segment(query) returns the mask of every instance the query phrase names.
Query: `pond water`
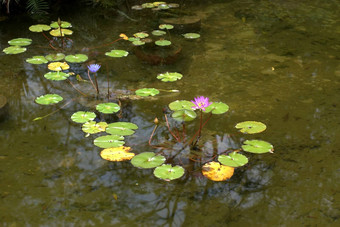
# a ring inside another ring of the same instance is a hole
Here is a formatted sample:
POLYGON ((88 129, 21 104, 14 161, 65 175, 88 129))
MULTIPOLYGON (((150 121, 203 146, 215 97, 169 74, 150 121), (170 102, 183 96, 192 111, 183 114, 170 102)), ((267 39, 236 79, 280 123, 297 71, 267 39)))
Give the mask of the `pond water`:
MULTIPOLYGON (((334 0, 292 1, 266 1, 244 0, 240 1, 216 1, 198 4, 189 1, 179 10, 198 16, 201 20, 200 39, 190 41, 173 32, 172 40, 182 47, 182 52, 175 63, 168 65, 150 65, 137 58, 128 42, 120 41, 109 47, 89 50, 85 49, 111 42, 122 33, 129 35, 139 31, 150 31, 158 27, 159 17, 149 12, 130 12, 128 16, 138 21, 132 21, 120 14, 95 11, 89 7, 61 15, 62 19, 72 23, 74 33, 68 47, 68 52, 89 54, 89 60, 103 65, 97 75, 102 93, 106 95, 108 74, 110 91, 116 91, 152 87, 163 89, 179 89, 179 93, 162 92, 157 97, 123 102, 122 118, 100 116, 103 120, 132 122, 140 126, 135 135, 126 138, 126 143, 136 153, 156 150, 147 145, 154 126, 153 121, 156 116, 164 122, 162 109, 171 102, 178 99, 190 100, 199 95, 207 96, 213 101, 226 102, 231 109, 225 114, 213 117, 203 130, 204 136, 200 142, 203 150, 224 150, 230 148, 238 148, 245 139, 262 139, 274 144, 274 154, 249 155, 249 164, 235 170, 234 176, 228 181, 214 182, 203 177, 197 169, 177 180, 166 182, 154 177, 151 170, 143 170, 133 167, 130 162, 115 163, 100 159, 100 149, 92 144, 97 135, 85 138, 80 125, 71 121, 70 116, 77 110, 95 110, 94 100, 85 100, 66 82, 47 81, 43 76, 48 70, 46 65, 31 65, 24 60, 35 55, 53 53, 42 35, 28 31, 28 26, 38 23, 28 18, 15 17, 10 20, 0 22, 0 50, 6 49, 8 40, 19 37, 33 38, 33 43, 24 54, 12 55, 0 54, 0 93, 8 98, 8 115, 0 124, 0 226, 7 226, 340 226, 340 158, 339 153, 340 117, 340 69, 339 60, 340 38, 339 9, 338 2, 334 0), (51 116, 38 121, 31 120, 57 110, 57 106, 40 106, 34 102, 34 98, 47 93, 61 94, 69 104, 51 116), (236 123, 247 120, 260 121, 267 125, 267 130, 261 134, 245 135, 238 133, 234 127, 236 123), (177 82, 165 83, 155 78, 158 74, 166 71, 183 73, 183 78, 177 82), (103 54, 113 48, 127 50, 130 54, 126 58, 112 59, 103 54)), ((168 139, 169 135, 163 123, 154 136, 155 143, 168 139)), ((73 70, 86 79, 86 64, 70 64, 73 70)), ((193 131, 197 125, 189 123, 187 129, 193 131)), ((91 87, 84 84, 84 89, 92 93, 91 87)))

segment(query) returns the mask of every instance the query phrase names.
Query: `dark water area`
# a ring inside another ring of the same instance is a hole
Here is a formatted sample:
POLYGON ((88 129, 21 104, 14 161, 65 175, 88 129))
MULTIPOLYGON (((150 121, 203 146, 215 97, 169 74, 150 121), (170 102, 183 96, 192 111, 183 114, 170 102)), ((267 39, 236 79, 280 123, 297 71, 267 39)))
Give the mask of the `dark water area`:
MULTIPOLYGON (((28 27, 38 22, 26 17, 15 17, 0 22, 0 50, 8 47, 7 41, 19 37, 31 38, 33 42, 25 53, 13 55, 0 54, 0 95, 6 96, 8 104, 5 116, 0 123, 0 226, 340 226, 340 142, 340 111, 339 107, 340 93, 340 10, 338 1, 280 1, 264 1, 246 0, 238 1, 185 2, 178 11, 201 18, 200 39, 188 41, 175 31, 171 35, 172 41, 182 48, 178 59, 172 64, 150 65, 137 57, 133 47, 128 41, 119 41, 110 46, 90 49, 114 41, 122 33, 132 36, 135 32, 155 30, 163 16, 149 11, 107 11, 86 7, 71 12, 65 9, 64 15, 53 15, 40 23, 48 24, 57 17, 72 23, 72 42, 67 40, 66 53, 87 53, 90 62, 100 63, 102 67, 98 73, 98 83, 105 100, 108 75, 111 93, 148 87, 163 89, 178 89, 178 93, 161 92, 158 96, 123 102, 122 117, 98 115, 100 120, 134 122, 139 128, 135 134, 126 138, 126 145, 132 147, 134 153, 155 152, 147 143, 154 127, 153 121, 156 116, 163 122, 163 108, 175 100, 190 100, 199 95, 208 96, 211 100, 227 103, 230 108, 226 114, 213 116, 204 129, 200 144, 203 151, 238 149, 245 139, 262 139, 274 145, 274 154, 246 154, 249 159, 248 165, 236 169, 233 178, 222 182, 213 182, 202 176, 196 163, 193 171, 176 180, 167 182, 154 177, 152 169, 143 170, 133 167, 130 162, 110 162, 102 159, 99 154, 102 149, 94 145, 93 141, 98 135, 85 136, 80 125, 71 121, 70 116, 77 111, 95 111, 96 99, 84 99, 66 81, 47 81, 43 75, 48 72, 47 64, 35 65, 27 63, 26 59, 36 55, 46 55, 54 52, 41 34, 29 32, 28 27), (239 134, 234 127, 236 123, 247 120, 260 121, 268 126, 263 133, 251 135, 239 134), (34 103, 35 98, 48 93, 59 93, 65 100, 56 106, 44 106, 34 103), (183 73, 183 79, 166 84, 156 78, 157 74, 168 71, 183 73), (112 49, 126 49, 130 54, 124 58, 110 58, 104 54, 112 49), (32 120, 55 111, 60 106, 60 111, 39 121, 32 120)), ((154 138, 155 144, 171 138, 164 124, 156 132, 154 138)), ((70 64, 71 69, 85 79, 87 74, 86 63, 70 64)), ((189 133, 197 129, 196 121, 187 124, 189 133)), ((87 92, 93 92, 89 83, 80 86, 87 92)))

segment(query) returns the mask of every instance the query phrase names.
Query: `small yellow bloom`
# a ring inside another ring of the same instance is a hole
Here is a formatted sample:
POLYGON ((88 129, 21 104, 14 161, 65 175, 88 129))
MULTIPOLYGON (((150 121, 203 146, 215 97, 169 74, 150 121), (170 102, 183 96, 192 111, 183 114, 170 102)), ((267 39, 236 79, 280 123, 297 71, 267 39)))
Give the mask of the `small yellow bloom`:
POLYGON ((118 35, 125 40, 128 40, 128 38, 125 34, 121 33, 123 34, 118 35))

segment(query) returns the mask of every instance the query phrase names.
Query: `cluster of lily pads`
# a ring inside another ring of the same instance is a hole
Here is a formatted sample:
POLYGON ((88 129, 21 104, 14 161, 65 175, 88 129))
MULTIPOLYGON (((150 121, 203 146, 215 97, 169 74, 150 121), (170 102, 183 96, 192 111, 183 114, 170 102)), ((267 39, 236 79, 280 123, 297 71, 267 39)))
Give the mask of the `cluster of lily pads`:
POLYGON ((165 10, 169 9, 178 8, 179 6, 179 4, 175 3, 157 2, 147 2, 149 3, 144 3, 140 5, 135 5, 130 8, 134 10, 152 9, 154 11, 165 10))

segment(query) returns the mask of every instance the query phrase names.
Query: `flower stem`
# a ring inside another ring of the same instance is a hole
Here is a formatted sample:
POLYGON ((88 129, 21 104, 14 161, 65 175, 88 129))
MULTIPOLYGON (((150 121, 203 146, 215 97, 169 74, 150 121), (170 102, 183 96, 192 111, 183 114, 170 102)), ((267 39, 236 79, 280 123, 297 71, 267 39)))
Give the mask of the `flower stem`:
POLYGON ((74 89, 84 96, 86 97, 87 95, 74 86, 74 85, 68 78, 67 80, 71 85, 74 89))
POLYGON ((175 138, 177 142, 181 142, 179 140, 174 134, 171 130, 170 127, 166 114, 164 114, 166 121, 167 126, 169 131, 174 138, 175 138))
POLYGON ((93 87, 96 91, 98 95, 98 92, 93 82, 89 73, 89 69, 88 71, 88 77, 93 87))
POLYGON ((96 85, 97 95, 99 95, 99 91, 97 79, 96 74, 94 74, 95 83, 96 85))

